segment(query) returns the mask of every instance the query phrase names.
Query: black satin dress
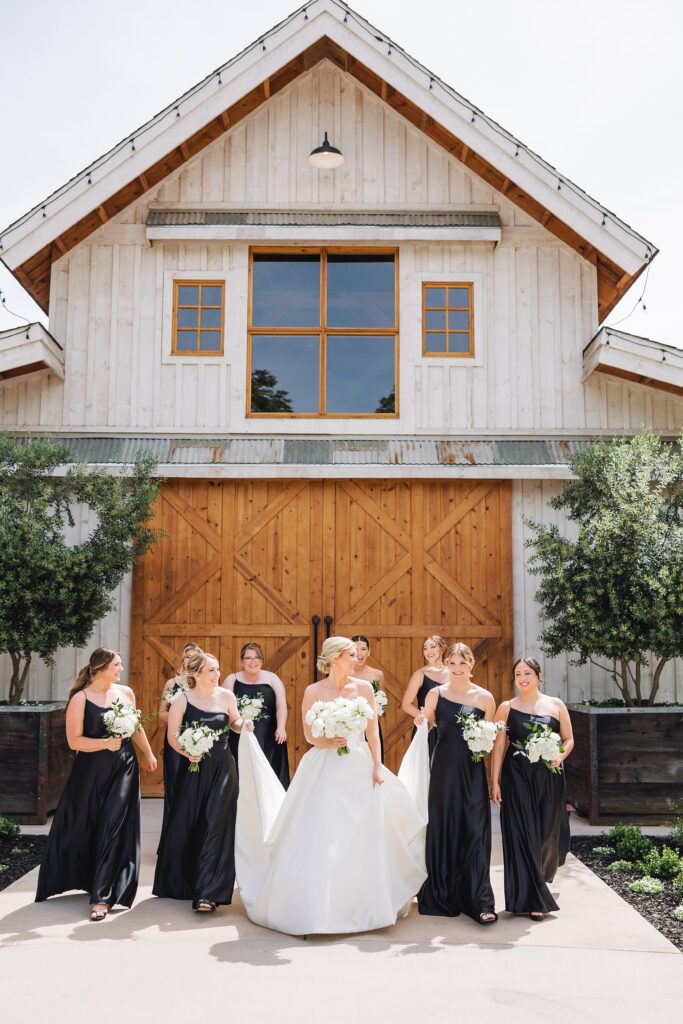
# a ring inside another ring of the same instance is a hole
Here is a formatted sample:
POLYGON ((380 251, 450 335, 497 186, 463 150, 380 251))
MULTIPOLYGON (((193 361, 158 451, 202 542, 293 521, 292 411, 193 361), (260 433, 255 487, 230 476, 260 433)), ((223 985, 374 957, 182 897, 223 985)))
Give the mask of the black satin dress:
MULTIPOLYGON (((233 689, 236 699, 243 696, 252 697, 263 697, 263 705, 266 715, 254 723, 254 735, 281 784, 286 790, 290 783, 287 743, 277 744, 275 733, 277 727, 275 690, 267 683, 248 684, 235 677, 233 689)), ((238 747, 240 734, 230 732, 229 745, 236 764, 238 763, 238 747)))
MULTIPOLYGON (((423 677, 423 681, 418 691, 416 698, 416 704, 421 711, 425 706, 427 694, 434 688, 442 684, 425 674, 423 677)), ((428 746, 430 758, 433 754, 437 741, 437 729, 435 728, 430 730, 428 738, 428 746)), ((411 739, 415 734, 417 728, 413 727, 411 739)))
POLYGON ((524 741, 528 735, 524 722, 549 725, 559 733, 560 722, 552 716, 532 715, 510 707, 508 719, 508 735, 510 742, 503 763, 501 777, 501 827, 503 848, 506 910, 512 913, 545 913, 559 909, 546 884, 552 881, 568 850, 569 839, 564 772, 552 773, 542 761, 533 764, 511 745, 516 741, 524 741))
MULTIPOLYGON (((184 759, 170 744, 168 738, 168 725, 164 734, 163 754, 163 768, 164 802, 161 836, 163 836, 169 817, 173 799, 176 778, 184 759)), ((169 709, 171 705, 167 704, 165 708, 169 709)), ((177 676, 174 682, 178 681, 177 676)))
MULTIPOLYGON (((72 770, 56 810, 39 875, 36 902, 70 890, 84 890, 90 892, 90 902, 130 907, 136 895, 140 864, 140 788, 138 764, 131 740, 123 740, 119 751, 102 750, 91 753, 77 752, 72 770)), ((106 736, 103 717, 108 708, 99 706, 86 698, 85 704, 83 737, 100 738, 106 736)))
MULTIPOLYGON (((220 904, 231 904, 235 880, 234 848, 238 785, 235 763, 228 747, 227 735, 223 734, 215 741, 210 753, 200 761, 198 772, 189 772, 190 762, 183 756, 175 781, 173 801, 160 844, 152 894, 161 897, 196 901, 205 900, 220 904)), ((181 728, 194 723, 205 724, 214 729, 224 729, 228 724, 228 715, 222 712, 209 712, 199 709, 188 701, 181 728)))
POLYGON ((474 763, 456 716, 469 713, 484 718, 484 712, 480 709, 452 701, 440 695, 436 707, 436 725, 431 731, 438 736, 431 762, 426 845, 426 864, 428 876, 418 896, 418 907, 421 914, 453 917, 463 913, 477 921, 482 913, 494 913, 495 900, 489 877, 491 849, 491 819, 488 786, 484 762, 474 763))

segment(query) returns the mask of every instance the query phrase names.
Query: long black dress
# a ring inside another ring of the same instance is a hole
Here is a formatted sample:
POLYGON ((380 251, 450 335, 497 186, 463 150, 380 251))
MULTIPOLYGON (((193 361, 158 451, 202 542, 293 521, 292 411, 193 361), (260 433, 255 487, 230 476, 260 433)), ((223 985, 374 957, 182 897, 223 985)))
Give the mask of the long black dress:
POLYGON ((555 717, 531 714, 510 707, 508 719, 509 746, 504 759, 501 776, 501 825, 503 848, 506 910, 512 913, 545 913, 559 909, 546 884, 552 880, 568 849, 568 832, 564 772, 552 773, 542 761, 533 764, 511 745, 516 741, 524 741, 529 736, 524 722, 549 725, 558 733, 561 725, 555 717))
MULTIPOLYGON (((119 751, 102 750, 90 753, 77 753, 72 770, 56 810, 39 875, 36 902, 69 890, 84 890, 90 892, 90 902, 130 907, 136 895, 140 864, 140 791, 138 763, 130 740, 123 740, 119 751)), ((106 735, 103 717, 108 708, 99 706, 85 698, 83 737, 100 738, 106 735)))
MULTIPOLYGON (((246 696, 251 698, 258 697, 263 698, 266 715, 254 723, 254 734, 269 763, 285 789, 289 786, 290 780, 287 743, 278 744, 275 738, 275 732, 277 727, 276 708, 276 696, 272 686, 266 683, 248 684, 235 677, 233 689, 236 698, 246 696)), ((229 743, 236 765, 238 762, 238 752, 239 734, 231 732, 229 743)))
MULTIPOLYGON (((189 771, 189 761, 183 757, 175 782, 173 802, 160 843, 153 888, 155 896, 194 901, 205 900, 220 904, 231 904, 235 880, 234 847, 238 784, 236 769, 225 732, 214 743, 209 754, 200 763, 198 772, 189 771)), ((222 712, 207 712, 193 705, 188 700, 181 728, 194 723, 206 724, 213 729, 224 729, 228 724, 228 715, 222 712)))
MULTIPOLYGON (((161 836, 163 836, 169 817, 173 799, 175 783, 178 772, 184 759, 169 743, 167 726, 164 736, 163 755, 164 804, 161 836)), ((174 683, 179 681, 176 676, 174 683)), ((167 704, 167 709, 171 706, 167 704)))
MULTIPOLYGON (((425 674, 422 682, 417 694, 416 699, 417 706, 421 711, 425 706, 426 698, 431 689, 442 684, 425 674)), ((430 759, 434 751, 437 741, 437 729, 431 729, 428 738, 428 746, 430 759)), ((416 730, 414 726, 411 736, 414 736, 416 730)))
POLYGON ((487 779, 484 762, 474 763, 456 716, 467 714, 485 717, 481 709, 455 702, 439 695, 436 707, 436 726, 431 731, 438 735, 431 761, 426 848, 426 863, 428 876, 418 896, 419 913, 427 915, 458 916, 461 912, 479 922, 481 914, 494 912, 495 902, 489 876, 491 848, 491 819, 487 779))

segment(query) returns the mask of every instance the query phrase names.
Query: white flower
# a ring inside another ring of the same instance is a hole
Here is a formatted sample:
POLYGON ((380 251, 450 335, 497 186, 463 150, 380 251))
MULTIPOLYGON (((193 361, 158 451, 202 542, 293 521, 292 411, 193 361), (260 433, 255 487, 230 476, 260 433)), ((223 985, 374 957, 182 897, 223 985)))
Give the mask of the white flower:
MULTIPOLYGON (((333 701, 315 701, 304 717, 310 727, 313 738, 325 738, 347 737, 354 733, 365 733, 369 719, 374 718, 374 713, 367 700, 363 696, 352 699, 340 697, 333 701)), ((349 752, 349 748, 344 746, 336 749, 339 755, 349 752)))
POLYGON ((501 722, 489 722, 484 718, 471 713, 456 716, 463 729, 463 736, 472 754, 472 762, 478 762, 493 749, 495 739, 499 732, 505 730, 505 724, 501 722))
POLYGON ((132 705, 115 699, 110 710, 105 713, 103 719, 107 735, 126 739, 131 737, 140 726, 140 711, 135 709, 132 705))
POLYGON ((264 698, 260 696, 252 697, 242 695, 237 698, 237 705, 240 716, 244 720, 255 722, 263 718, 267 718, 268 714, 264 707, 264 698))
POLYGON ((524 742, 517 741, 512 745, 517 747, 516 754, 521 754, 534 764, 542 760, 548 769, 552 771, 561 771, 561 767, 552 768, 552 764, 563 752, 561 737, 548 725, 535 724, 529 728, 528 735, 524 742))
MULTIPOLYGON (((174 734, 183 751, 191 756, 205 757, 209 754, 216 740, 225 730, 216 730, 204 725, 194 723, 179 731, 174 734)), ((200 769, 198 763, 190 763, 189 772, 196 772, 200 769)))
POLYGON ((375 691, 375 701, 378 717, 384 716, 384 710, 388 704, 388 699, 385 691, 379 689, 375 691))

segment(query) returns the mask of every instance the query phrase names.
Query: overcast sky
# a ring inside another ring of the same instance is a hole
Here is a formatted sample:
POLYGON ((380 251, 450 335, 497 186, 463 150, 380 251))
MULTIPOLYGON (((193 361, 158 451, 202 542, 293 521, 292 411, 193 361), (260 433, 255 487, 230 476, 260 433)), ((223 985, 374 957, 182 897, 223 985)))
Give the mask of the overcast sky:
MULTIPOLYGON (((683 347, 681 228, 683 68, 683 4, 678 0, 578 0, 561 4, 550 0, 480 0, 477 4, 446 0, 358 0, 352 7, 450 85, 661 249, 652 266, 644 302, 621 326, 625 330, 683 347)), ((293 11, 291 0, 266 0, 249 4, 226 0, 18 0, 0 0, 0 46, 3 94, 0 140, 0 229, 8 225, 150 117, 293 11)), ((0 284, 8 307, 32 320, 45 318, 7 271, 0 266, 0 284)), ((613 324, 630 314, 642 291, 643 276, 607 320, 613 324)), ((19 322, 0 309, 0 330, 19 322)))

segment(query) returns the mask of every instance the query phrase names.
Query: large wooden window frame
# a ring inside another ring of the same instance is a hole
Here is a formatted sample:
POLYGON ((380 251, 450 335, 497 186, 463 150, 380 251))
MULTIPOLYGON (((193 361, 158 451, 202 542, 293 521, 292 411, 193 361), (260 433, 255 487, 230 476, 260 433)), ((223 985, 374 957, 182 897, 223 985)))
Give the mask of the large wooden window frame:
POLYGON ((199 279, 173 279, 172 331, 171 355, 181 357, 222 357, 224 353, 225 289, 225 283, 221 280, 199 279), (177 349, 177 342, 178 332, 196 330, 192 328, 179 328, 177 322, 178 309, 198 309, 197 329, 197 349, 177 349), (220 328, 201 328, 201 315, 202 309, 220 309, 220 328), (204 350, 200 349, 202 329, 220 335, 220 345, 219 349, 204 350), (221 306, 202 304, 202 287, 220 288, 221 298, 221 306), (179 291, 180 287, 198 287, 198 304, 179 304, 179 291))
POLYGON ((364 419, 399 419, 399 252, 397 247, 326 247, 304 246, 280 247, 251 247, 249 255, 247 374, 246 414, 247 418, 364 419), (395 408, 394 413, 327 413, 326 408, 326 353, 328 336, 370 336, 394 336, 394 362, 395 408), (259 335, 270 336, 303 336, 320 337, 320 352, 319 391, 321 408, 319 412, 251 412, 252 361, 252 338, 259 335), (394 328, 330 328, 326 327, 327 315, 327 256, 340 254, 364 256, 383 255, 393 255, 394 273, 394 328), (296 327, 278 328, 253 326, 253 264, 255 255, 283 255, 287 254, 299 255, 310 254, 319 255, 321 259, 320 296, 320 327, 296 327))
POLYGON ((428 358, 458 358, 471 359, 475 356, 474 333, 474 284, 470 281, 440 281, 422 281, 422 356, 428 358), (448 329, 448 311, 466 311, 469 315, 469 326, 467 330, 455 329, 448 329), (428 310, 446 311, 446 323, 444 329, 428 329, 426 325, 426 314, 428 310), (468 307, 448 305, 448 288, 467 290, 468 294, 468 307), (446 297, 446 306, 435 306, 427 305, 427 291, 431 288, 445 289, 446 297), (427 338, 429 334, 444 334, 446 341, 446 349, 442 351, 427 351, 427 338), (468 336, 468 350, 456 352, 448 350, 448 343, 449 335, 468 336))

